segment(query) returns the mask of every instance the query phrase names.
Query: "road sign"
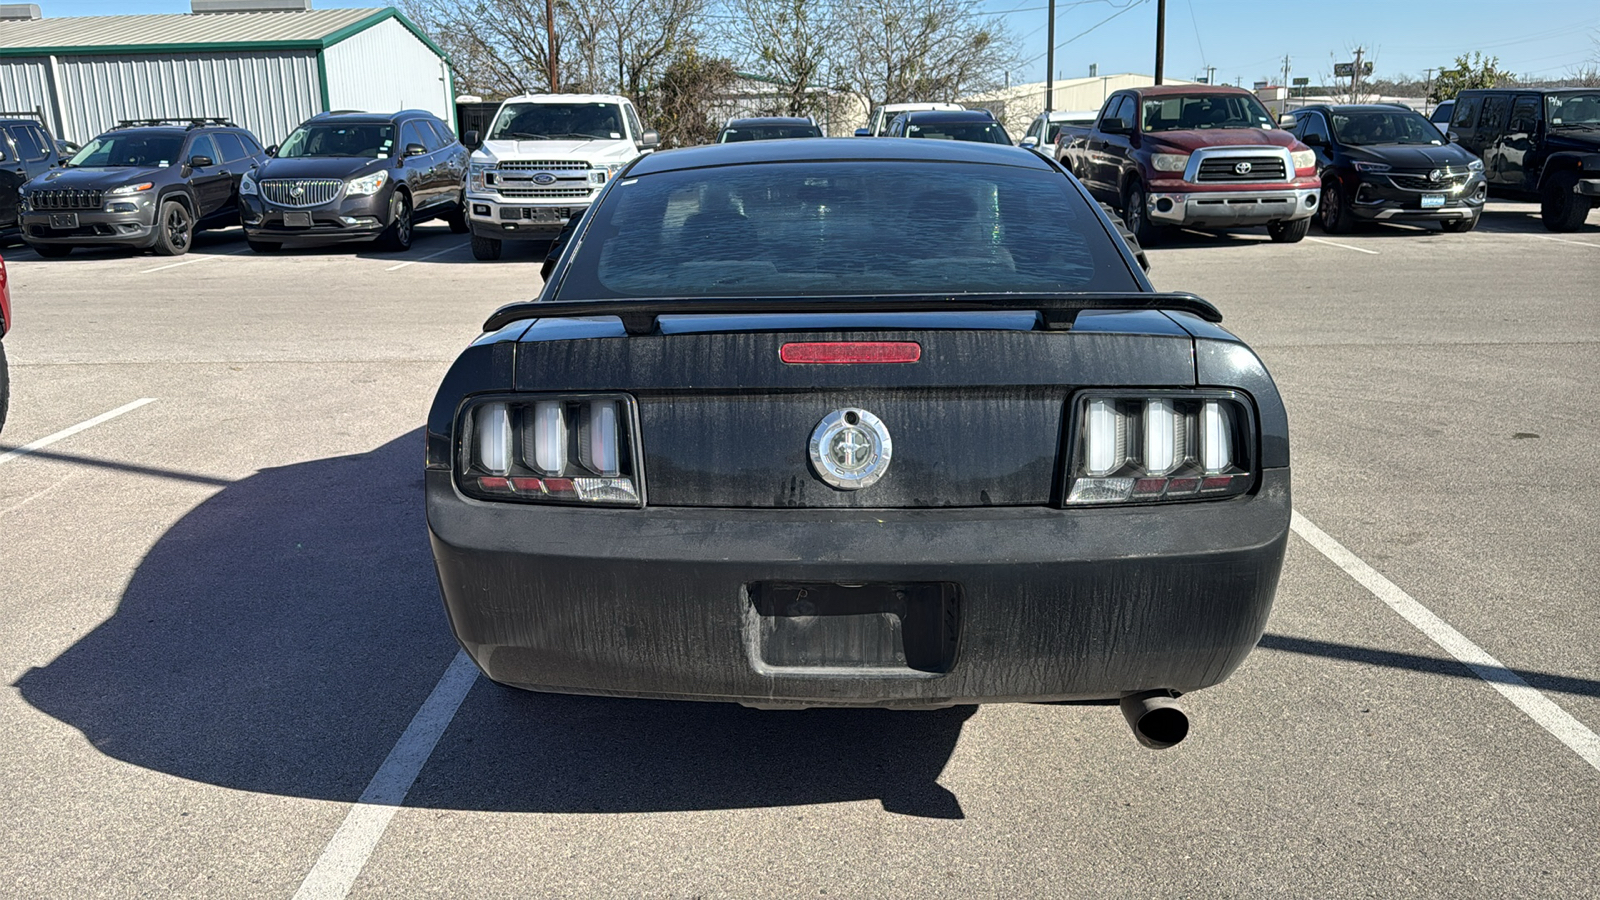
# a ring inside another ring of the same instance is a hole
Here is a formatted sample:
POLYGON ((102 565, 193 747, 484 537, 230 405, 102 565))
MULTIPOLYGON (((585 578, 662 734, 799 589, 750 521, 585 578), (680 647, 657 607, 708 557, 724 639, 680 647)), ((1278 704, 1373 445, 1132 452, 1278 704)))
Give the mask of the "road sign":
POLYGON ((1334 77, 1352 77, 1354 73, 1354 63, 1334 63, 1334 77))
POLYGON ((1293 86, 1300 87, 1308 86, 1310 81, 1309 77, 1297 77, 1292 80, 1293 86))

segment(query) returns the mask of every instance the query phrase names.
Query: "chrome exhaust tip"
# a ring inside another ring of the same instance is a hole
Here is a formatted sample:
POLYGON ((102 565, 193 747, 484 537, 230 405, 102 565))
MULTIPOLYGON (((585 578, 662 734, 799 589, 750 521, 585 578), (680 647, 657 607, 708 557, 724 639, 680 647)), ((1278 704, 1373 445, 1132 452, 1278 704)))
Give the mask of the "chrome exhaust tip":
POLYGON ((1157 750, 1173 747, 1185 739, 1189 729, 1188 716, 1177 704, 1178 692, 1166 688, 1125 695, 1120 701, 1120 708, 1138 743, 1147 748, 1157 750))

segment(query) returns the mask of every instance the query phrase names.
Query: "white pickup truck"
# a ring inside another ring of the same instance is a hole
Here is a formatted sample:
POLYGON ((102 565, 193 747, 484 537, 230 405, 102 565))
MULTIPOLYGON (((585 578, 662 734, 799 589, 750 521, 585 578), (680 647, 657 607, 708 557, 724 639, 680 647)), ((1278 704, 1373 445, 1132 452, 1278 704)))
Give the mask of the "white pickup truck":
MULTIPOLYGON (((548 241, 556 237, 570 218, 580 215, 613 174, 634 158, 659 146, 658 133, 643 128, 632 102, 618 95, 541 94, 512 97, 501 105, 486 136, 471 156, 466 191, 473 252, 477 259, 499 259, 504 240, 548 241)), ((472 131, 464 135, 469 145, 478 143, 478 136, 472 131)))

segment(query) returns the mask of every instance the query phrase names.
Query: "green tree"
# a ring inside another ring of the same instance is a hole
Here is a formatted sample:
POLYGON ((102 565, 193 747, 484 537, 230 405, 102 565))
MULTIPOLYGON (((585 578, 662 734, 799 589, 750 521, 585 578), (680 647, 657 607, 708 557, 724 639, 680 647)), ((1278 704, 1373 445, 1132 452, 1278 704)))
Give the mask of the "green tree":
POLYGON ((1473 52, 1470 57, 1464 54, 1456 58, 1454 66, 1442 68, 1434 82, 1430 98, 1436 102, 1452 99, 1462 90, 1471 89, 1493 88, 1501 84, 1512 83, 1516 80, 1513 73, 1498 68, 1498 57, 1484 57, 1480 52, 1473 52))

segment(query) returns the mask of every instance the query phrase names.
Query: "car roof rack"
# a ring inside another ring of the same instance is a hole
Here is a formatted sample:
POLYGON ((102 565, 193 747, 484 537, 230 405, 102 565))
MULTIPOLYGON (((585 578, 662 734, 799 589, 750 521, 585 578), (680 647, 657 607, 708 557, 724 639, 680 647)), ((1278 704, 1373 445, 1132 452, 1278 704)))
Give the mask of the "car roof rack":
POLYGON ((41 107, 35 107, 34 109, 28 110, 0 110, 0 119, 11 118, 28 118, 38 120, 42 125, 45 121, 43 111, 41 107))
POLYGON ((1222 314, 1207 301, 1187 292, 1111 292, 1103 293, 995 294, 896 296, 756 298, 678 298, 584 301, 529 301, 510 304, 493 312, 482 328, 490 333, 522 319, 617 316, 630 336, 654 333, 660 315, 731 315, 1033 311, 1039 313, 1045 330, 1069 330, 1079 312, 1094 310, 1164 310, 1191 313, 1210 323, 1222 322, 1222 314))
POLYGON ((234 122, 225 117, 192 117, 181 116, 177 117, 165 117, 126 119, 118 120, 116 128, 144 127, 155 127, 167 125, 185 125, 187 130, 202 127, 215 126, 238 127, 234 122))

